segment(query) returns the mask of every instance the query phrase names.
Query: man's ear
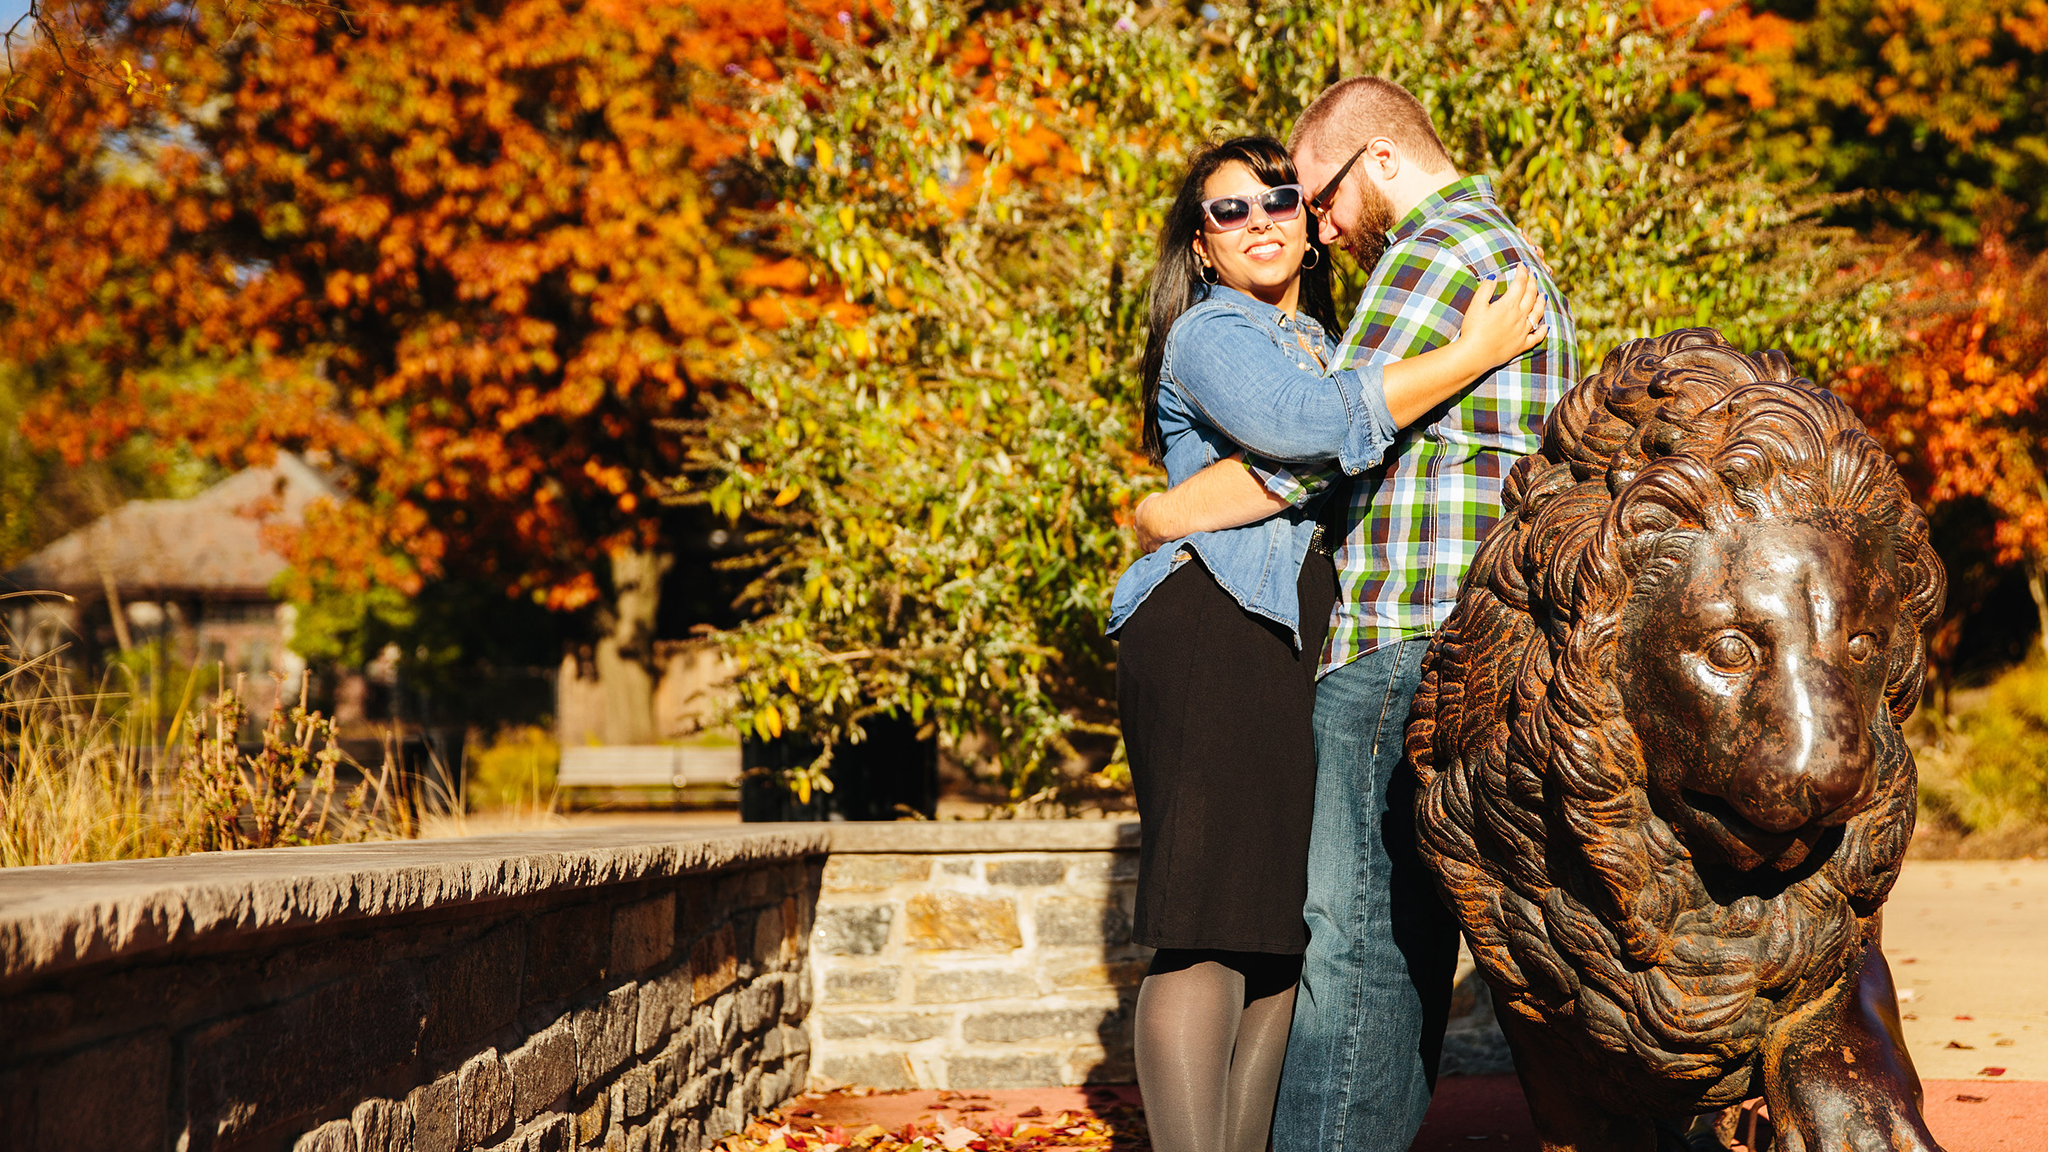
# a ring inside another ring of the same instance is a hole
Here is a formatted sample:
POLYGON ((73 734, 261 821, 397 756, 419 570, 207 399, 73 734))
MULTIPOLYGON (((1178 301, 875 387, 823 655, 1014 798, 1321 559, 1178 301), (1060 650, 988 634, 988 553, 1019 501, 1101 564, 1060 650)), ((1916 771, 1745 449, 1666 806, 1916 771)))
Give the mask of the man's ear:
POLYGON ((1380 137, 1369 141, 1364 159, 1373 166, 1374 174, 1382 181, 1392 180, 1399 175, 1404 163, 1404 159, 1398 147, 1391 139, 1380 137))

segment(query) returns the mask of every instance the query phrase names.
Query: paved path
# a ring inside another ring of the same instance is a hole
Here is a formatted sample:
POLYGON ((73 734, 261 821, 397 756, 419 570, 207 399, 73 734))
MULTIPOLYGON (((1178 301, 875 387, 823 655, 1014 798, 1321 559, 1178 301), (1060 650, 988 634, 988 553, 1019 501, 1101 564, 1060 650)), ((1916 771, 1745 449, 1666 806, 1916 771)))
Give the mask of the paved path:
MULTIPOLYGON (((1923 1078, 2048 1081, 2048 862, 1908 861, 1885 912, 1884 945, 1899 987, 1908 1045, 1923 1078), (1995 1078, 1986 1073, 1992 1067, 2005 1069, 1995 1078)), ((2048 1116, 2042 1116, 2041 1140, 2032 1147, 2048 1150, 2048 1116)))

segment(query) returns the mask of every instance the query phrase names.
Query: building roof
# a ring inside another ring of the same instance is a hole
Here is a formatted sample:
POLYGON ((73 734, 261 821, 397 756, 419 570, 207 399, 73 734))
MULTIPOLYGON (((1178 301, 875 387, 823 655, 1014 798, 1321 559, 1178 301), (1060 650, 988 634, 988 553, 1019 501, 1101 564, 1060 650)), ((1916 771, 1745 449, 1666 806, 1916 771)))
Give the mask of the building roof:
POLYGON ((262 540, 266 524, 300 525, 307 505, 318 499, 344 500, 336 486, 293 454, 280 452, 270 466, 249 468, 186 500, 136 500, 61 538, 0 577, 0 582, 20 589, 58 591, 98 599, 109 575, 124 599, 181 593, 239 597, 268 596, 271 583, 286 568, 286 560, 262 540))

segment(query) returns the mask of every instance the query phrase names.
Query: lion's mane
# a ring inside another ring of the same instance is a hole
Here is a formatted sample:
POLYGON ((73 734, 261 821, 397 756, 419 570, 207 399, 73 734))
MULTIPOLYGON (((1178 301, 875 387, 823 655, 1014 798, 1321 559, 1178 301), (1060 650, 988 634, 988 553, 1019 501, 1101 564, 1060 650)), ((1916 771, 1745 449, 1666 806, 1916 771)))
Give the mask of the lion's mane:
POLYGON ((1764 1028, 1778 1013, 1831 985, 1862 948, 1867 919, 1889 892, 1912 831, 1916 802, 1915 766, 1898 729, 1921 695, 1924 627, 1940 612, 1946 578, 1892 461, 1841 400, 1794 375, 1782 354, 1742 355, 1709 329, 1691 329, 1625 344, 1559 403, 1539 454, 1519 460, 1504 484, 1505 517, 1480 546, 1457 607, 1432 648, 1411 717, 1406 752, 1423 785, 1417 809, 1421 848, 1505 1011, 1573 1038, 1603 1081, 1587 1086, 1622 1113, 1670 1115, 1741 1100, 1764 1028), (1692 541, 1744 521, 1776 516, 1858 519, 1892 535, 1911 638, 1891 651, 1886 693, 1891 723, 1877 725, 1878 795, 1780 889, 1736 894, 1704 877, 1672 828, 1651 810, 1643 750, 1624 713, 1617 662, 1620 619, 1632 593, 1682 561, 1692 541))

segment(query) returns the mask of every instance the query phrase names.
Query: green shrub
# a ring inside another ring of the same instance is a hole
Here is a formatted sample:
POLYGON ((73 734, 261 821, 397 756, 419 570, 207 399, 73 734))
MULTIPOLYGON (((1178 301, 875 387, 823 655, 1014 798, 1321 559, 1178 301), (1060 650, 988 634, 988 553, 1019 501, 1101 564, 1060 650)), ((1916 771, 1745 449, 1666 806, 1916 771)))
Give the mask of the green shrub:
POLYGON ((1997 855, 2036 850, 2048 843, 2048 662, 2038 656, 2004 673, 1980 694, 1957 694, 1966 704, 1952 718, 1945 732, 1938 731, 1918 749, 1922 812, 1936 838, 1952 841, 1954 849, 1972 855, 1997 855))
POLYGON ((556 797, 556 778, 561 753, 551 734, 540 726, 524 726, 500 731, 490 745, 470 752, 467 805, 470 810, 511 807, 552 808, 556 797))
POLYGON ((1303 104, 1339 75, 1385 71, 1429 104, 1463 169, 1495 176, 1503 201, 1546 251, 1576 309, 1587 368, 1622 340, 1691 324, 1713 324, 1743 347, 1784 346, 1814 371, 1885 339, 1868 314, 1878 287, 1843 271, 1843 237, 1814 228, 1797 186, 1772 183, 1756 165, 1704 163, 1707 144, 1671 101, 1688 66, 1687 46, 1652 28, 1641 6, 1535 2, 1447 7, 1407 0, 1344 6, 1308 3, 1132 10, 1119 0, 995 8, 952 0, 912 0, 850 32, 826 24, 804 40, 817 55, 784 60, 784 80, 761 88, 755 179, 779 205, 761 224, 845 297, 823 313, 799 314, 733 368, 741 387, 714 402, 678 496, 757 523, 748 622, 723 638, 742 666, 735 721, 768 739, 788 730, 826 745, 852 738, 860 716, 886 710, 935 726, 957 754, 976 746, 1016 801, 1061 799, 1087 784, 1071 771, 1115 747, 1114 646, 1102 636, 1113 581, 1135 552, 1122 523, 1133 500, 1162 481, 1136 450, 1144 291, 1161 214, 1188 155, 1205 141, 1254 130, 1283 136, 1303 104), (1090 757, 1076 755, 1077 734, 1098 737, 1090 757))

